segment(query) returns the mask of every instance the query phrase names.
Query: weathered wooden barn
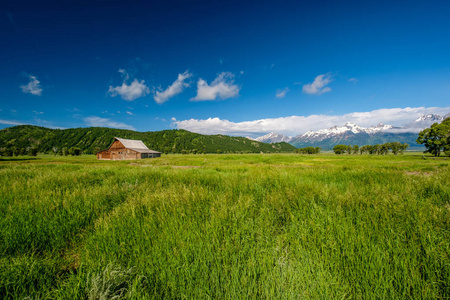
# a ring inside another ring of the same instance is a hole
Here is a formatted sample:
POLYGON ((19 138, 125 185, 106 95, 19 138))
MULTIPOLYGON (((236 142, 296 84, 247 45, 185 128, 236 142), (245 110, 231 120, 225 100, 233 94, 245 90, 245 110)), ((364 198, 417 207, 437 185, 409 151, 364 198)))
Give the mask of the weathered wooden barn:
POLYGON ((97 153, 97 159, 106 160, 131 160, 149 158, 160 157, 162 152, 151 150, 140 140, 133 140, 114 137, 114 141, 108 149, 101 151, 97 153))

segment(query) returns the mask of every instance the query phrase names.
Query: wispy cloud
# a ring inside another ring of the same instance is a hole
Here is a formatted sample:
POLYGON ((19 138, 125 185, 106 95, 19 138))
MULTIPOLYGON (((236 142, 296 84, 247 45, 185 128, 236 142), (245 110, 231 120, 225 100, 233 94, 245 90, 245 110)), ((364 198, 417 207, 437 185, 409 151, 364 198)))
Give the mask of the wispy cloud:
POLYGON ((166 90, 162 91, 160 88, 159 90, 155 92, 154 98, 155 102, 161 104, 169 100, 169 99, 182 92, 185 87, 189 87, 190 83, 184 82, 188 79, 193 75, 187 71, 183 72, 185 73, 179 74, 178 73, 178 77, 166 90))
POLYGON ((358 81, 358 79, 356 78, 349 78, 348 81, 353 83, 357 83, 358 81))
POLYGON ((125 69, 119 69, 118 71, 121 75, 122 73, 123 80, 125 81, 129 80, 130 77, 128 73, 125 69))
POLYGON ((13 16, 11 12, 10 11, 6 11, 6 13, 10 22, 14 25, 15 28, 17 28, 17 26, 13 18, 13 16))
POLYGON ((25 122, 10 120, 8 120, 0 119, 0 124, 13 125, 27 125, 30 123, 25 122))
POLYGON ((126 114, 130 115, 134 115, 132 112, 128 111, 126 111, 126 114))
POLYGON ((126 84, 129 79, 129 74, 123 69, 119 69, 118 72, 122 74, 124 80, 121 86, 115 86, 117 87, 110 86, 108 92, 112 97, 119 95, 121 96, 121 98, 127 101, 133 101, 138 98, 143 97, 150 93, 150 89, 145 84, 144 80, 139 81, 135 78, 130 84, 126 84))
MULTIPOLYGON (((342 115, 320 115, 298 116, 292 116, 277 118, 271 118, 241 122, 234 122, 218 118, 180 120, 172 119, 172 126, 174 127, 204 134, 220 134, 250 136, 254 137, 271 132, 276 132, 292 136, 298 135, 310 130, 317 130, 331 127, 335 125, 341 125, 350 122, 367 127, 378 124, 380 122, 395 126, 401 126, 411 122, 420 116, 426 114, 437 114, 444 115, 450 111, 450 107, 431 107, 427 108, 423 107, 418 107, 412 108, 402 108, 380 109, 367 112, 354 112, 342 115)), ((418 129, 410 129, 411 132, 416 132, 418 129)))
POLYGON ((28 84, 20 86, 20 87, 24 93, 29 93, 33 95, 41 96, 43 90, 40 85, 40 81, 38 80, 36 76, 30 75, 28 75, 29 80, 28 84))
POLYGON ((103 118, 96 116, 91 116, 83 119, 86 125, 90 126, 99 127, 105 127, 118 128, 125 129, 134 130, 136 129, 132 126, 121 122, 117 122, 107 118, 103 118))
POLYGON ((333 81, 333 80, 330 73, 325 73, 327 74, 322 74, 317 76, 312 83, 310 83, 303 85, 303 92, 307 94, 312 94, 319 95, 331 91, 331 88, 326 86, 329 84, 329 83, 333 81))
POLYGON ((211 101, 220 99, 223 100, 229 98, 235 97, 239 95, 240 87, 234 83, 234 74, 227 72, 221 72, 217 77, 210 85, 204 80, 200 78, 197 83, 197 96, 189 100, 194 101, 211 101))
POLYGON ((60 129, 65 129, 64 127, 54 126, 51 121, 44 120, 39 118, 33 118, 33 120, 31 121, 26 121, 10 120, 0 119, 0 124, 13 125, 13 126, 20 125, 27 125, 44 126, 49 128, 60 129))
POLYGON ((45 112, 41 112, 33 110, 33 113, 37 115, 42 114, 45 112))
POLYGON ((283 98, 287 95, 286 94, 291 90, 287 87, 283 89, 277 90, 276 95, 277 98, 283 98))

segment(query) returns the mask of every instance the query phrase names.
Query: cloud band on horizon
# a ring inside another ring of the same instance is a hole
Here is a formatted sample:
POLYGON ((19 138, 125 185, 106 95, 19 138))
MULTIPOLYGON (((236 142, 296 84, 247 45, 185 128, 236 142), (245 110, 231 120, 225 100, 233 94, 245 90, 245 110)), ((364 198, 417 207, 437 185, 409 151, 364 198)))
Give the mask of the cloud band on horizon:
MULTIPOLYGON (((439 114, 444 115, 450 111, 450 107, 431 107, 427 108, 423 107, 408 107, 402 108, 379 109, 367 112, 354 112, 342 115, 326 115, 292 116, 276 118, 269 118, 251 121, 235 122, 218 118, 178 120, 172 120, 172 126, 178 129, 182 129, 203 134, 215 134, 234 135, 249 136, 254 137, 272 132, 280 133, 291 136, 302 134, 309 130, 318 130, 328 128, 337 125, 341 125, 350 122, 367 127, 377 124, 381 122, 387 124, 395 126, 401 126, 414 120, 424 114, 439 114)), ((415 132, 419 129, 411 129, 411 132, 415 132)))

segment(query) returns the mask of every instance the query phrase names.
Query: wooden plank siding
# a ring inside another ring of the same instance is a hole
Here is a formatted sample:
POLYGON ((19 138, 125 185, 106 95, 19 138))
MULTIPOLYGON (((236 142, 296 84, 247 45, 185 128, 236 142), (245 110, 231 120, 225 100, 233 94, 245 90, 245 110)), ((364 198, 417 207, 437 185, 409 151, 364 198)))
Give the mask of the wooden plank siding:
POLYGON ((140 153, 136 151, 129 149, 128 149, 119 141, 115 141, 111 146, 109 149, 97 153, 97 157, 98 159, 119 160, 131 160, 140 159, 141 157, 140 153))

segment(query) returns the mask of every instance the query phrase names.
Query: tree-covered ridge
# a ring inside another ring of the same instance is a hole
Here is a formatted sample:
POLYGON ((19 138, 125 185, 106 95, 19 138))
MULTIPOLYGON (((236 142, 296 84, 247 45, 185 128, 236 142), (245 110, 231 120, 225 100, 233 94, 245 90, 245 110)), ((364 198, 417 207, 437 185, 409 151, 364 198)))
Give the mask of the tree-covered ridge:
POLYGON ((150 149, 166 153, 187 153, 191 152, 204 153, 231 153, 242 152, 246 153, 273 152, 293 152, 295 147, 286 143, 267 144, 261 142, 253 141, 243 137, 234 137, 222 135, 204 135, 183 130, 167 130, 152 132, 139 132, 130 130, 99 127, 78 128, 66 129, 53 129, 29 125, 21 125, 0 130, 0 148, 5 149, 11 149, 14 147, 20 149, 37 148, 39 152, 51 153, 58 149, 76 147, 82 149, 85 154, 93 153, 108 148, 113 141, 114 137, 142 140, 150 149))

